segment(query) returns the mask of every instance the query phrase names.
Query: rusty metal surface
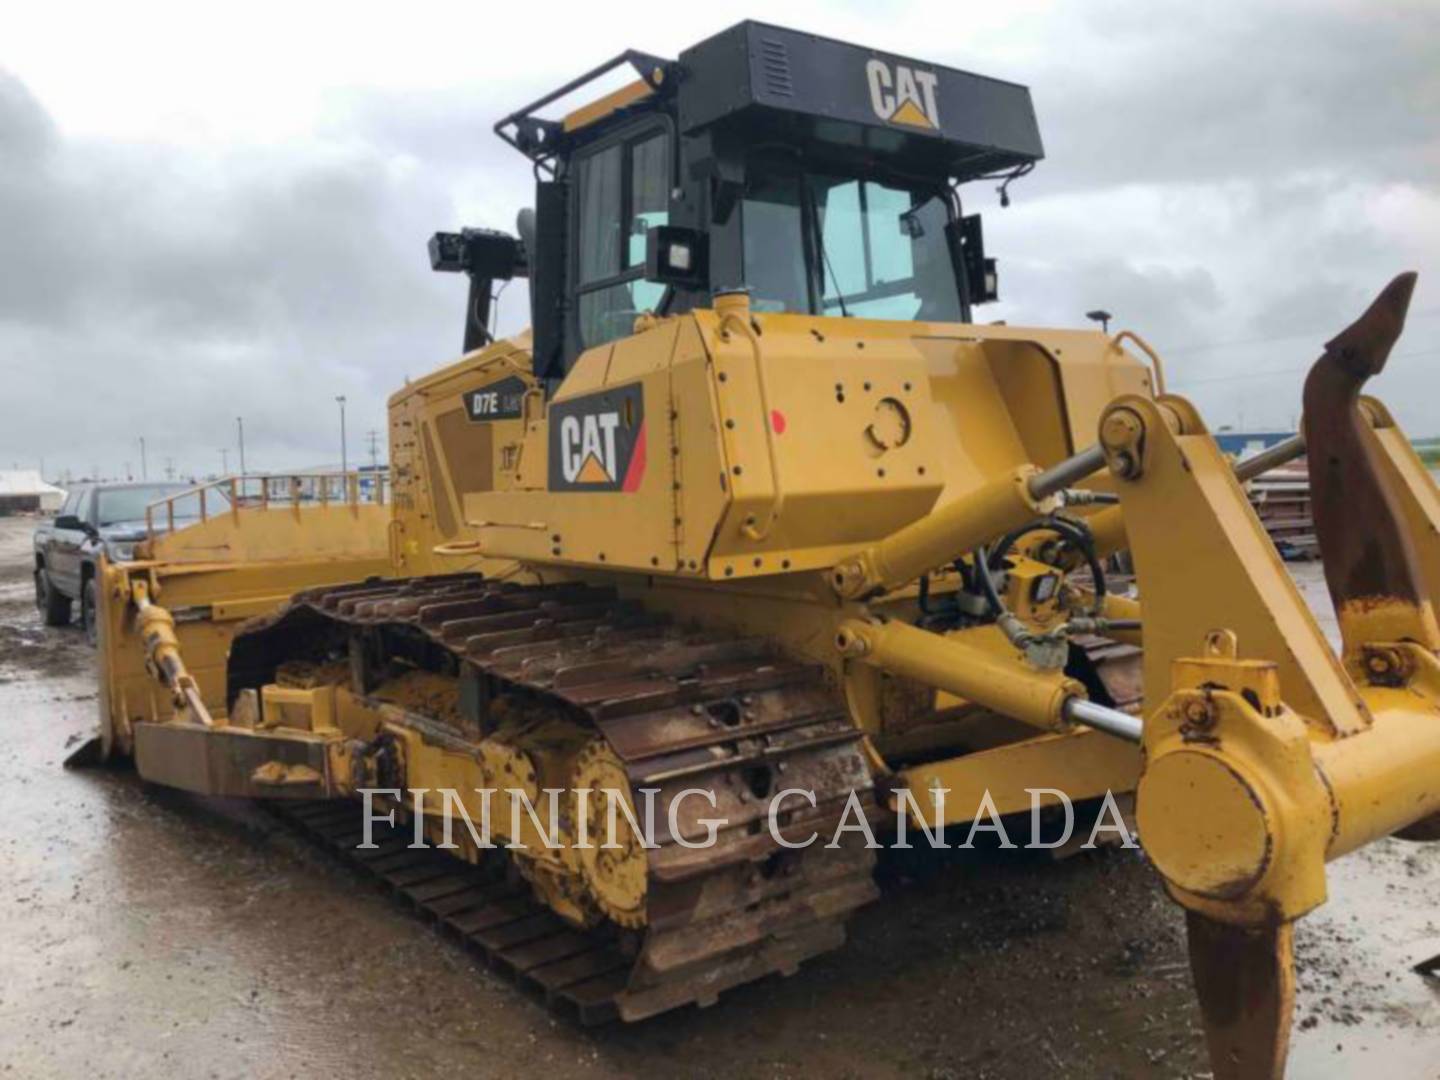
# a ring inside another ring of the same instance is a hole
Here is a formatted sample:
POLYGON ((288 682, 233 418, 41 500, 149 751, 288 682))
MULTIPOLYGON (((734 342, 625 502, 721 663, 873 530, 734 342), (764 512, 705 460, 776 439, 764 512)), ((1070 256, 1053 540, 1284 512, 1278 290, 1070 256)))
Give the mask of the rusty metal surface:
POLYGON ((278 738, 242 729, 216 729, 190 724, 141 722, 134 726, 136 769, 145 780, 183 790, 219 796, 312 799, 323 794, 326 759, 324 743, 318 739, 307 742, 290 737, 278 738), (283 784, 265 783, 256 777, 261 767, 274 762, 304 767, 310 781, 283 784))
POLYGON ((1295 984, 1292 956, 1292 922, 1255 930, 1219 923, 1192 911, 1186 911, 1191 972, 1201 1010, 1215 1080, 1283 1080, 1294 1008, 1295 984))
POLYGON ((1114 707, 1129 712, 1138 712, 1143 702, 1143 674, 1142 651, 1139 647, 1096 635, 1076 635, 1071 638, 1072 643, 1081 649, 1114 707))
POLYGON ((539 991, 553 1007, 571 1011, 584 1023, 606 1022, 616 1017, 615 999, 625 986, 613 977, 633 965, 619 935, 587 934, 569 928, 529 894, 528 887, 508 873, 503 859, 475 867, 434 849, 412 850, 408 846, 413 837, 409 827, 376 823, 371 834, 376 850, 358 849, 363 837, 363 811, 358 803, 315 802, 273 804, 273 811, 346 859, 356 870, 378 882, 458 941, 479 953, 490 966, 539 991))
MULTIPOLYGON (((706 1005, 727 989, 775 972, 792 973, 803 960, 843 944, 845 917, 876 896, 872 854, 853 832, 839 848, 783 849, 767 828, 769 796, 788 787, 816 792, 816 806, 799 800, 778 818, 782 836, 829 838, 852 790, 869 813, 875 804, 858 731, 819 667, 788 659, 767 642, 685 630, 601 587, 572 583, 522 587, 463 574, 382 584, 361 584, 302 593, 275 616, 252 623, 237 642, 248 670, 264 670, 265 637, 294 630, 313 633, 319 618, 355 628, 385 628, 413 636, 485 674, 501 692, 523 693, 542 707, 561 707, 603 734, 635 789, 655 788, 656 848, 648 852, 648 925, 643 932, 576 931, 524 894, 485 899, 460 887, 473 871, 443 853, 411 863, 403 850, 364 865, 410 897, 487 954, 493 964, 543 986, 549 1001, 570 1006, 585 1020, 637 1020, 692 1002, 706 1005), (684 848, 668 828, 673 803, 682 838, 702 836, 699 818, 724 820, 713 847, 684 848), (682 792, 698 788, 714 794, 714 807, 701 798, 679 803, 682 792), (428 875, 457 889, 431 896, 428 875)), ((355 811, 321 803, 304 812, 352 848, 359 829, 355 811)))
POLYGON ((1386 483, 1358 398, 1366 381, 1380 372, 1402 331, 1417 275, 1405 272, 1390 282, 1360 318, 1329 342, 1307 378, 1304 389, 1304 420, 1314 525, 1324 561, 1327 583, 1336 608, 1388 598, 1418 605, 1424 597, 1416 557, 1400 511, 1386 483))

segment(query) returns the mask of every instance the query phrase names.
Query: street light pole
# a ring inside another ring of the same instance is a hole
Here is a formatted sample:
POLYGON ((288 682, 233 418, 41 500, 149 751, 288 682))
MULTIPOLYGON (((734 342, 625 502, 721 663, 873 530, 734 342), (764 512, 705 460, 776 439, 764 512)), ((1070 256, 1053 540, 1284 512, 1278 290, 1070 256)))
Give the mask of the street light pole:
POLYGON ((146 461, 146 444, 144 436, 139 436, 139 447, 140 451, 142 479, 148 479, 148 473, 146 461))
POLYGON ((245 451, 244 437, 243 418, 237 416, 236 420, 238 435, 239 464, 240 474, 243 478, 246 474, 245 451))
POLYGON ((345 424, 345 411, 346 397, 338 394, 335 399, 339 406, 341 446, 341 467, 342 474, 348 472, 348 466, 345 424))

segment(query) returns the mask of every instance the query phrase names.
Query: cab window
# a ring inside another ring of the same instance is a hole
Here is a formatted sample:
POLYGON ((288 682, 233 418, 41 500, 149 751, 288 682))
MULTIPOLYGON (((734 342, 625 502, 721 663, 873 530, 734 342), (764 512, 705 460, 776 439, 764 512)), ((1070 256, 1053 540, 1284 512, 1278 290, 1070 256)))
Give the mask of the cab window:
POLYGON ((959 293, 944 234, 947 217, 945 205, 939 197, 919 198, 908 192, 870 181, 813 176, 809 180, 820 244, 822 289, 819 314, 899 320, 960 321, 959 293))
POLYGON ((643 280, 646 232, 650 227, 667 224, 670 182, 669 141, 664 131, 651 131, 626 140, 617 141, 577 159, 575 180, 578 223, 576 270, 577 302, 581 345, 588 348, 629 334, 636 316, 657 307, 665 286, 643 280))
POLYGON ((780 173, 759 175, 753 179, 741 205, 745 281, 752 289, 751 304, 759 311, 808 313, 811 309, 809 274, 804 238, 800 176, 780 173))
POLYGON ((752 291, 751 303, 757 310, 882 319, 957 322, 964 313, 947 235, 949 210, 943 195, 889 186, 869 180, 800 173, 782 167, 752 170, 741 206, 744 278, 752 291))

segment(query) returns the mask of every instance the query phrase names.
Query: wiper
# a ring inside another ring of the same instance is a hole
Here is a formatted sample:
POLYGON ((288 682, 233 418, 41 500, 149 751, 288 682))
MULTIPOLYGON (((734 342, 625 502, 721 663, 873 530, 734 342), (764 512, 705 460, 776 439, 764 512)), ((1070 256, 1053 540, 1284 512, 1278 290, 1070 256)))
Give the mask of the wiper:
POLYGON ((822 267, 822 293, 821 300, 823 314, 824 298, 823 293, 825 274, 829 273, 831 283, 835 284, 836 292, 835 297, 839 305, 843 318, 849 317, 840 285, 831 265, 824 244, 817 206, 812 195, 809 201, 810 213, 816 249, 820 256, 822 267))

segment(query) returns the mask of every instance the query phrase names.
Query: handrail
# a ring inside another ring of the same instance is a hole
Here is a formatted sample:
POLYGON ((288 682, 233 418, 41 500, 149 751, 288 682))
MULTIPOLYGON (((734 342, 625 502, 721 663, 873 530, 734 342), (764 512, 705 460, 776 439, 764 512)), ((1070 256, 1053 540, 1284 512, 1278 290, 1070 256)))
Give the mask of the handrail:
POLYGON ((628 64, 653 89, 658 89, 674 66, 673 62, 638 50, 628 49, 616 56, 496 122, 493 128, 495 134, 543 168, 554 173, 546 163, 559 149, 551 149, 562 129, 558 122, 543 120, 534 116, 537 111, 573 93, 613 70, 628 64))
POLYGON ((1151 361, 1155 379, 1155 396, 1160 396, 1166 393, 1164 373, 1162 362, 1158 354, 1146 341, 1133 331, 1127 329, 1115 335, 1109 344, 1118 351, 1125 340, 1133 341, 1136 345, 1151 361))
MULTIPOLYGON (((306 503, 327 507, 335 499, 330 486, 338 481, 339 505, 357 508, 362 504, 385 505, 390 501, 390 476, 388 469, 370 470, 319 470, 276 473, 228 474, 167 495, 148 504, 145 509, 146 536, 152 539, 160 532, 174 533, 177 527, 176 503, 192 498, 198 505, 198 521, 209 521, 213 506, 209 493, 221 490, 229 503, 229 510, 237 525, 242 522, 242 512, 265 512, 277 509, 300 511, 306 503), (164 511, 163 529, 156 528, 157 511, 164 511)), ((180 518, 182 528, 187 519, 180 518)))

